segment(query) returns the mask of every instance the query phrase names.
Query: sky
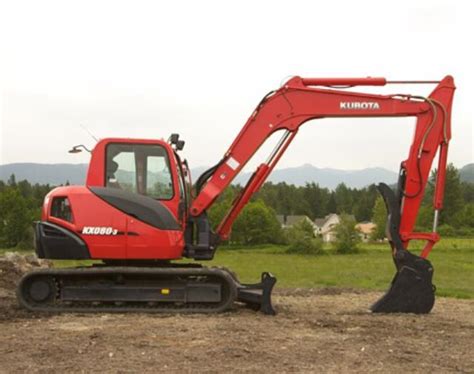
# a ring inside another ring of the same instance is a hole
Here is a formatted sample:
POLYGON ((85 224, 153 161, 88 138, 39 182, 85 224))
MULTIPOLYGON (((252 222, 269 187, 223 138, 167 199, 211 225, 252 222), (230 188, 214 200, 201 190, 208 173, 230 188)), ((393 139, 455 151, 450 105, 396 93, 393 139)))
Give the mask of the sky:
MULTIPOLYGON (((449 160, 459 167, 473 161, 473 114, 472 1, 296 1, 86 1, 0 1, 0 164, 19 162, 64 163, 88 163, 88 153, 70 154, 66 151, 78 143, 92 148, 96 142, 87 131, 98 137, 168 138, 169 134, 177 131, 187 143, 183 154, 192 167, 213 165, 221 158, 259 101, 268 91, 278 88, 289 76, 316 77, 355 77, 380 76, 392 79, 440 80, 447 74, 453 75, 457 86, 452 115, 453 138, 451 143, 449 160)), ((304 125, 279 164, 279 168, 311 163, 316 166, 343 169, 359 169, 378 166, 398 171, 399 163, 407 157, 414 126, 414 118, 390 119, 326 119, 312 121, 304 125)), ((398 86, 374 87, 362 91, 377 93, 406 93, 428 95, 434 86, 398 86)), ((271 150, 274 138, 251 160, 250 168, 264 159, 271 150)))

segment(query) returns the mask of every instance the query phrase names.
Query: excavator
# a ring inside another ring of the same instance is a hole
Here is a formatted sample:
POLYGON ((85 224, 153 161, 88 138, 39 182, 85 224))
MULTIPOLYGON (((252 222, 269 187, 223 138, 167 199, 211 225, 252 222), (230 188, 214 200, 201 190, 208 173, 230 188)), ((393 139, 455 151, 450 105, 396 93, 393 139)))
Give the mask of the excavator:
MULTIPOLYGON (((433 267, 427 257, 440 238, 436 230, 443 203, 448 147, 451 136, 451 112, 455 84, 451 76, 431 81, 388 80, 380 77, 352 78, 303 78, 295 75, 279 88, 264 96, 220 161, 203 173, 193 185, 187 161, 180 156, 185 143, 177 134, 172 134, 167 141, 150 139, 109 138, 98 141, 92 151, 85 186, 59 186, 45 196, 41 220, 35 224, 35 247, 38 258, 69 260, 91 260, 92 265, 64 268, 37 269, 24 275, 17 289, 17 296, 21 305, 32 311, 211 313, 223 312, 240 303, 269 315, 276 314, 271 299, 276 277, 264 271, 256 284, 242 284, 232 271, 225 268, 204 266, 201 262, 213 259, 219 244, 229 239, 232 225, 244 207, 263 184, 297 134, 301 125, 313 120, 335 117, 417 117, 413 140, 406 160, 401 163, 397 187, 380 183, 378 188, 385 202, 388 214, 386 231, 396 272, 388 291, 370 307, 373 313, 429 313, 434 305, 433 267), (215 228, 210 224, 207 212, 260 147, 277 131, 281 137, 266 161, 260 164, 235 199, 222 221, 215 228), (438 160, 433 201, 434 215, 432 232, 415 232, 414 227, 434 159, 438 153, 438 160), (436 85, 429 96, 402 94, 368 94, 347 88, 384 85, 428 84, 436 85), (412 239, 427 242, 418 256, 408 249, 412 239)), ((83 144, 71 148, 71 154, 87 149, 83 144)))

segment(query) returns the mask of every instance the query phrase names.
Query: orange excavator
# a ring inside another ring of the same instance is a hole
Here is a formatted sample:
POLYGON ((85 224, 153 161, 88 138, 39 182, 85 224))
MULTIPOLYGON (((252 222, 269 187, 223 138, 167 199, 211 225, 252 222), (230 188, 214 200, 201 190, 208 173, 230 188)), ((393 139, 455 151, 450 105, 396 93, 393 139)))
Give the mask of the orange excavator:
MULTIPOLYGON (((371 307, 373 312, 397 312, 428 313, 434 305, 433 267, 426 257, 440 237, 436 232, 439 214, 442 210, 448 147, 451 136, 450 117, 455 86, 451 75, 439 81, 391 81, 384 78, 309 78, 293 77, 277 90, 270 92, 263 98, 220 161, 201 175, 193 186, 188 164, 180 155, 185 143, 175 133, 166 141, 160 140, 111 138, 100 140, 92 150, 85 186, 68 186, 55 188, 45 197, 41 221, 36 223, 35 238, 37 256, 45 259, 102 260, 85 267, 35 270, 25 275, 18 286, 17 295, 22 306, 35 311, 85 311, 208 312, 221 312, 240 302, 268 314, 275 314, 270 297, 277 278, 267 272, 262 273, 261 280, 254 284, 241 284, 235 274, 225 268, 204 266, 198 262, 177 263, 173 261, 185 258, 203 261, 212 259, 219 244, 229 238, 233 222, 254 193, 258 191, 297 134, 300 126, 311 120, 332 117, 416 117, 416 128, 407 159, 401 163, 398 185, 395 191, 385 184, 378 185, 388 211, 387 233, 396 270, 396 274, 387 293, 371 307), (209 222, 207 212, 263 143, 275 132, 281 132, 281 138, 266 162, 260 164, 233 203, 227 214, 214 232, 209 222), (434 158, 439 153, 434 200, 434 220, 432 233, 413 232, 415 223, 434 158), (381 86, 407 83, 436 85, 428 97, 405 94, 384 95, 353 92, 346 88, 360 86, 381 86), (407 250, 411 240, 423 240, 427 243, 419 256, 407 250)), ((72 154, 86 148, 82 144, 71 149, 72 154)))

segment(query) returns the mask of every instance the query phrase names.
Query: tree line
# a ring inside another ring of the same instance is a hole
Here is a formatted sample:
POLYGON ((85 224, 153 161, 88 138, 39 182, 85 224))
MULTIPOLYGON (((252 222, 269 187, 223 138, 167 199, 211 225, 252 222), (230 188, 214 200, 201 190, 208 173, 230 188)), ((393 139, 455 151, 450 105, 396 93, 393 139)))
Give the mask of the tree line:
MULTIPOLYGON (((268 182, 256 193, 237 219, 233 227, 231 238, 232 243, 247 245, 270 243, 298 243, 302 235, 309 235, 308 227, 299 228, 295 231, 283 231, 276 215, 303 215, 312 220, 334 213, 351 217, 357 222, 372 221, 378 225, 373 235, 374 239, 384 238, 386 213, 384 204, 374 184, 362 189, 350 188, 341 182, 334 191, 321 187, 315 183, 309 183, 300 187, 284 183, 275 183, 268 182)), ((0 248, 20 247, 31 248, 33 239, 32 223, 40 218, 41 207, 45 196, 54 186, 48 185, 32 184, 25 180, 17 182, 13 174, 6 182, 0 181, 0 248)), ((442 236, 467 235, 474 236, 474 183, 461 182, 458 171, 453 165, 449 165, 447 170, 444 208, 441 213, 439 231, 442 236)), ((240 185, 229 187, 219 198, 209 212, 210 221, 216 226, 222 219, 230 207, 235 196, 243 189, 240 185)), ((434 192, 434 183, 436 172, 432 172, 417 222, 417 231, 430 231, 433 218, 431 203, 434 192)))
POLYGON ((31 249, 33 242, 33 222, 40 219, 41 211, 41 207, 45 196, 53 187, 48 184, 44 185, 38 184, 31 184, 25 180, 17 182, 15 176, 12 174, 6 183, 0 180, 0 247, 7 248, 18 247, 24 249, 31 249))
MULTIPOLYGON (((299 215, 306 216, 310 219, 322 218, 332 213, 352 217, 356 222, 373 221, 377 226, 371 238, 375 239, 382 239, 385 235, 385 228, 387 216, 385 205, 383 200, 374 184, 361 189, 351 188, 342 183, 337 186, 335 190, 321 187, 315 183, 308 183, 300 187, 282 182, 275 184, 268 181, 254 197, 236 221, 233 229, 232 240, 240 244, 252 244, 288 242, 287 234, 276 223, 276 215, 299 215), (253 235, 246 235, 250 231, 253 235)), ((444 207, 440 214, 438 232, 443 236, 474 236, 474 183, 461 182, 458 169, 451 164, 447 166, 444 200, 444 207)), ((429 179, 416 225, 416 231, 430 232, 432 228, 434 213, 432 205, 437 170, 433 170, 429 179)), ((242 186, 230 186, 213 207, 210 212, 211 222, 219 223, 231 205, 233 199, 242 190, 242 186)))

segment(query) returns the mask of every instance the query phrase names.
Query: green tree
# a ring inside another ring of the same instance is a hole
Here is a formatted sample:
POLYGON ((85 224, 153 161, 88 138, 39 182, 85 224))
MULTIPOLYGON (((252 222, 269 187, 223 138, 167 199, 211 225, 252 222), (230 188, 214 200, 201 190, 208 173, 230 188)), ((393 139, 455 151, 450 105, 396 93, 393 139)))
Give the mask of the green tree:
POLYGON ((0 244, 3 246, 8 248, 17 246, 27 235, 27 231, 31 223, 30 215, 27 206, 27 202, 16 188, 7 188, 0 195, 0 244))
POLYGON ((338 213, 348 213, 348 214, 352 213, 353 203, 352 193, 351 189, 347 187, 343 182, 336 187, 335 194, 335 198, 336 200, 338 213))
POLYGON ((269 206, 273 207, 276 211, 280 212, 279 206, 278 191, 278 187, 271 182, 268 182, 263 185, 261 189, 255 196, 258 199, 262 199, 265 203, 268 207, 269 206))
POLYGON ((254 244, 277 243, 282 241, 282 231, 280 224, 277 219, 274 211, 270 208, 266 206, 263 200, 258 200, 248 203, 234 223, 231 237, 231 241, 248 245, 254 244))
POLYGON ((335 194, 333 191, 330 196, 327 204, 327 208, 326 210, 328 214, 331 213, 337 213, 338 209, 335 194))
POLYGON ((474 183, 463 182, 462 181, 461 186, 463 197, 463 199, 465 203, 474 203, 474 183))
POLYGON ((455 215, 454 220, 454 224, 456 228, 465 227, 474 228, 474 203, 471 203, 464 205, 464 207, 455 215))
POLYGON ((432 207, 430 203, 429 205, 422 205, 419 210, 416 223, 416 230, 421 231, 428 231, 432 229, 433 221, 433 217, 434 215, 432 207))
POLYGON ((13 187, 17 186, 16 185, 16 179, 15 174, 11 174, 7 182, 8 186, 13 187))
POLYGON ((209 219, 215 230, 217 225, 221 222, 229 210, 232 204, 234 193, 231 188, 227 188, 218 200, 216 201, 208 212, 209 219))
POLYGON ((308 183, 303 187, 301 187, 302 191, 301 199, 305 201, 308 208, 308 212, 306 213, 311 219, 315 219, 317 217, 322 217, 327 215, 327 207, 329 199, 330 194, 328 189, 321 187, 313 182, 312 183, 308 183))
POLYGON ((449 164, 446 171, 446 180, 444 196, 444 205, 443 209, 440 214, 442 223, 452 224, 455 216, 463 207, 463 202, 461 185, 459 173, 458 169, 455 168, 453 164, 449 164))
POLYGON ((318 254, 322 253, 323 247, 323 243, 321 238, 317 238, 314 233, 314 227, 307 219, 303 219, 286 230, 287 241, 288 241, 290 245, 287 251, 288 253, 311 254, 318 254))
POLYGON ((456 231, 451 225, 445 224, 441 224, 443 225, 438 226, 437 231, 442 237, 453 237, 456 235, 456 231))
POLYGON ((30 183, 26 180, 23 180, 17 183, 17 187, 22 196, 27 199, 31 197, 32 195, 32 187, 30 183))
MULTIPOLYGON (((446 173, 444 193, 444 198, 443 209, 441 210, 439 223, 452 225, 455 216, 462 207, 463 205, 463 189, 461 183, 458 169, 451 163, 447 166, 446 173)), ((429 182, 423 202, 424 205, 428 205, 432 204, 434 193, 434 187, 436 182, 437 170, 434 170, 431 174, 429 182)))
POLYGON ((376 226, 371 235, 371 239, 376 240, 385 239, 385 233, 387 221, 387 213, 385 205, 383 198, 379 196, 376 200, 375 203, 372 214, 372 221, 376 226))
POLYGON ((334 228, 335 234, 335 240, 332 244, 338 253, 353 253, 358 251, 358 244, 360 243, 361 239, 359 234, 359 230, 356 229, 356 223, 355 218, 347 214, 342 213, 340 217, 340 223, 334 228))
POLYGON ((360 196, 355 201, 354 209, 353 210, 356 220, 359 222, 370 220, 372 213, 372 209, 373 205, 370 200, 370 198, 366 192, 366 191, 362 190, 359 194, 360 196))

